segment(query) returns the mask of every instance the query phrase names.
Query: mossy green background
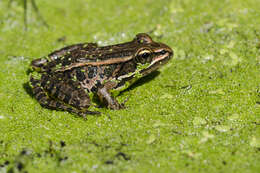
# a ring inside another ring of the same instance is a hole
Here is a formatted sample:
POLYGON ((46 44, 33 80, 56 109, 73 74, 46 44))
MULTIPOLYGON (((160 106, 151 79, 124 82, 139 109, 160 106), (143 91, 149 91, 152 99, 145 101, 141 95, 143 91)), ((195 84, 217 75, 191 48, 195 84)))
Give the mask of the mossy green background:
POLYGON ((49 28, 45 27, 34 12, 28 0, 28 30, 24 31, 22 0, 12 1, 8 9, 8 1, 0 1, 0 172, 15 171, 42 172, 260 172, 260 166, 260 9, 260 0, 254 0, 149 0, 106 1, 100 0, 36 0, 43 18, 47 21, 49 28), (127 109, 115 111, 101 108, 102 117, 88 116, 87 120, 65 112, 53 111, 43 108, 29 95, 27 86, 28 78, 27 72, 31 60, 38 58, 66 45, 82 42, 96 42, 101 45, 108 45, 132 40, 135 35, 141 32, 150 33, 154 40, 168 44, 175 52, 174 58, 156 74, 144 78, 118 97, 121 102, 129 97, 127 109))

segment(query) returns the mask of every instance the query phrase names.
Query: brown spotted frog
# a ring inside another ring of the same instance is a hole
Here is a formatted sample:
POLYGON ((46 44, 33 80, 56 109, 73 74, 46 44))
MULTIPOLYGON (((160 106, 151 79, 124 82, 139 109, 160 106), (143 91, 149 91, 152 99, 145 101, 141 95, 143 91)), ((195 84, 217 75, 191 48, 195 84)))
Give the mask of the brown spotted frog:
POLYGON ((149 35, 144 33, 139 33, 133 40, 129 42, 101 47, 94 43, 82 43, 68 46, 54 52, 43 58, 36 59, 31 62, 31 66, 34 72, 31 73, 30 82, 32 88, 33 94, 38 102, 44 107, 59 110, 64 110, 84 117, 88 114, 99 114, 101 113, 88 110, 92 103, 92 96, 95 96, 110 109, 122 109, 125 107, 123 103, 120 103, 114 98, 119 92, 127 88, 138 79, 156 70, 170 60, 173 55, 172 49, 165 44, 153 41, 149 35))

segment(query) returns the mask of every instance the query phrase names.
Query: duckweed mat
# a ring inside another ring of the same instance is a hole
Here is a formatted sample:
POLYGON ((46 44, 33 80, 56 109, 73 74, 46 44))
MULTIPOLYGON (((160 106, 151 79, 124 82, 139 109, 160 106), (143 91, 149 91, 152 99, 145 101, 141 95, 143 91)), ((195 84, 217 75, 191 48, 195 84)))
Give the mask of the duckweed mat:
POLYGON ((260 0, 166 0, 162 1, 154 0, 103 1, 99 0, 54 0, 50 1, 40 0, 36 2, 41 15, 48 25, 48 28, 35 11, 31 1, 27 0, 27 30, 25 30, 23 0, 0 1, 0 172, 149 172, 260 172, 260 25, 260 0), (31 95, 31 91, 28 85, 28 71, 30 62, 66 45, 83 42, 95 42, 101 45, 109 45, 132 40, 136 34, 141 32, 149 33, 155 41, 160 41, 171 46, 175 54, 169 63, 158 71, 140 80, 120 95, 118 99, 123 102, 128 97, 127 109, 115 111, 100 107, 101 116, 88 116, 86 120, 66 112, 44 109, 31 95))

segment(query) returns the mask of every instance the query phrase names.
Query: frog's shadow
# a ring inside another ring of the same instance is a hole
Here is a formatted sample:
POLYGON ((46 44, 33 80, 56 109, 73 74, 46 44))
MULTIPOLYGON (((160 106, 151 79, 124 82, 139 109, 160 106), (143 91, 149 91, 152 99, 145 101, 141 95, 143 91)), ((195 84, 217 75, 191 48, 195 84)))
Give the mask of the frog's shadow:
POLYGON ((144 83, 148 83, 149 82, 155 78, 160 74, 160 71, 155 71, 153 72, 148 75, 137 80, 135 83, 125 90, 121 92, 120 92, 119 96, 120 95, 125 92, 128 91, 135 89, 135 88, 140 86, 144 84, 144 83))

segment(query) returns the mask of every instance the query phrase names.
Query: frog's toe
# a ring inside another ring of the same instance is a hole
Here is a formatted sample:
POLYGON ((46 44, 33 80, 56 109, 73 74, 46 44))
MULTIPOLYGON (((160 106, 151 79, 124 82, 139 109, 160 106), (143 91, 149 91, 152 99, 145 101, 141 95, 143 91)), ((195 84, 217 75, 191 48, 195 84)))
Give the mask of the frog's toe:
POLYGON ((102 113, 97 111, 92 111, 84 110, 86 111, 81 110, 77 110, 73 109, 69 108, 71 109, 67 109, 68 112, 73 113, 82 117, 85 119, 86 119, 87 115, 96 115, 98 116, 102 113))
POLYGON ((85 114, 90 115, 101 115, 101 112, 95 111, 85 111, 85 114))
POLYGON ((124 103, 119 104, 121 103, 114 103, 113 105, 109 105, 108 107, 113 110, 115 110, 124 109, 125 107, 124 103))

